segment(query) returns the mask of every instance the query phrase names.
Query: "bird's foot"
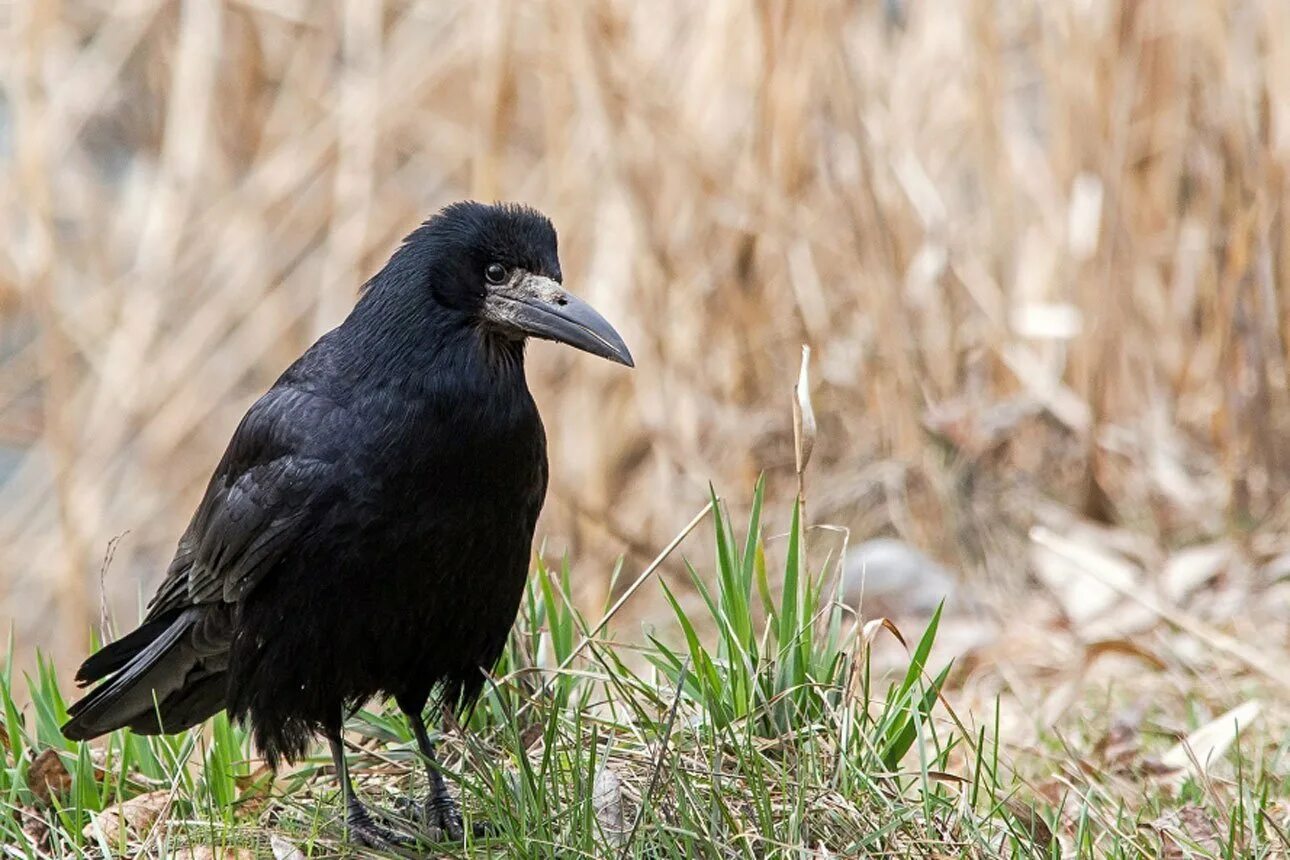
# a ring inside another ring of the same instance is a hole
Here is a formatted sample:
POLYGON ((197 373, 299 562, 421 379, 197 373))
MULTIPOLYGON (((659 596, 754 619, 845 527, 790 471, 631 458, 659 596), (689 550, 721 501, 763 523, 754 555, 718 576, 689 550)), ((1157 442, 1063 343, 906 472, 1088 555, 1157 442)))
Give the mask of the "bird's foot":
POLYGON ((416 844, 414 839, 406 834, 391 829, 375 821, 364 806, 356 802, 349 806, 346 818, 350 839, 363 846, 376 849, 393 850, 410 847, 416 844))
MULTIPOLYGON (((427 797, 424 801, 417 801, 410 797, 403 797, 399 803, 400 810, 427 829, 427 837, 434 841, 463 841, 465 833, 463 818, 457 803, 450 795, 444 793, 427 797)), ((491 835, 491 830, 485 823, 474 822, 470 831, 474 838, 483 838, 491 835)))
POLYGON ((464 837, 464 829, 462 816, 460 810, 452 797, 444 793, 427 799, 424 809, 424 821, 436 835, 441 833, 443 838, 450 841, 462 841, 464 837))

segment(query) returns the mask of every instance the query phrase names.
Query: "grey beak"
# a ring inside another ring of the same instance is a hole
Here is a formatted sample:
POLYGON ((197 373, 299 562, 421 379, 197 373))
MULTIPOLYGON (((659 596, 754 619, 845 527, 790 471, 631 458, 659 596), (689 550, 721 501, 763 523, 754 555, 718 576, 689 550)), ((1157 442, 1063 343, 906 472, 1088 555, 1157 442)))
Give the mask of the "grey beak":
POLYGON ((565 291, 557 282, 544 277, 529 274, 512 287, 499 289, 489 300, 494 307, 492 316, 526 335, 559 342, 629 367, 635 366, 627 347, 615 329, 590 305, 565 291))

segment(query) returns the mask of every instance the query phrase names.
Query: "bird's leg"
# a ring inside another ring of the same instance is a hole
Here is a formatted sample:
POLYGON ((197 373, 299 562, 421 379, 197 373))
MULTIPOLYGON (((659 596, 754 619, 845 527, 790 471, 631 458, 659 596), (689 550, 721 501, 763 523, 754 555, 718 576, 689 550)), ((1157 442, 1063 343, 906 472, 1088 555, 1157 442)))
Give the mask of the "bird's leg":
POLYGON ((438 827, 449 840, 461 841, 464 836, 463 821, 460 811, 447 786, 437 761, 434 744, 430 739, 419 709, 415 710, 404 710, 412 727, 420 752, 424 758, 430 788, 425 807, 425 816, 429 824, 438 827))
POLYGON ((357 797, 350 777, 339 730, 334 730, 327 734, 336 771, 341 784, 346 810, 346 822, 351 838, 363 845, 373 848, 393 848, 412 844, 412 840, 407 836, 393 831, 375 822, 368 811, 357 797))

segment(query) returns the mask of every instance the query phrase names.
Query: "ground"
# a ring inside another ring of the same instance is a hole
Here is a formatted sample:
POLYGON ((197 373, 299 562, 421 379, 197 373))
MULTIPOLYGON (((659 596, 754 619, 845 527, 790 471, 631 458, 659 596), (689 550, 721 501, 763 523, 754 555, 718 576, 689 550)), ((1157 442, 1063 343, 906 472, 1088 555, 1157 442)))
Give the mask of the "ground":
MULTIPOLYGON (((733 527, 724 501, 714 501, 693 532, 613 592, 623 597, 591 620, 570 609, 570 570, 539 565, 495 682, 463 724, 446 714, 441 749, 469 820, 489 822, 490 834, 464 845, 425 845, 433 856, 806 857, 1285 857, 1290 820, 1286 667, 1260 633, 1284 628, 1287 585, 1274 570, 1249 568, 1239 547, 1214 546, 1166 559, 1150 588, 1137 581, 1144 569, 1112 531, 1077 522, 1032 534, 1038 577, 1053 584, 1014 600, 1007 618, 984 596, 968 601, 955 592, 923 622, 859 615, 847 605, 840 572, 818 533, 786 515, 787 534, 769 534, 758 488, 749 525, 733 527), (670 605, 674 623, 627 640, 612 616, 653 592, 670 605), (657 577, 672 554, 695 558, 688 589, 657 577), (1259 600, 1241 598, 1258 583, 1259 600)), ((325 752, 274 775, 257 760, 243 731, 221 716, 203 730, 161 740, 117 734, 93 745, 69 745, 57 733, 67 691, 48 668, 29 680, 30 705, 14 706, 15 677, 5 678, 4 834, 11 857, 321 857, 349 855, 334 776, 325 752)), ((349 721, 349 752, 365 798, 387 811, 426 789, 408 729, 397 713, 374 703, 349 721)))

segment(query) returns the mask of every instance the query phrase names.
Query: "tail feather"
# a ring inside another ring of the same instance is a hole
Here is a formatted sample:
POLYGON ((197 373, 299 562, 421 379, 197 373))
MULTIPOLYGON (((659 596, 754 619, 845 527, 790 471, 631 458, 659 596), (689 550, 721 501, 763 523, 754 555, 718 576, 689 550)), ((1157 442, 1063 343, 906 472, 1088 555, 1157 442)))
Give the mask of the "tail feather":
POLYGON ((149 621, 122 637, 105 645, 98 651, 88 657, 79 668, 75 678, 78 686, 85 686, 119 670, 132 660, 136 655, 162 634, 174 621, 178 613, 171 613, 163 617, 149 621))
POLYGON ((182 690, 166 699, 161 709, 151 709, 128 724, 129 728, 138 734, 151 735, 179 732, 201 723, 225 707, 227 691, 227 674, 220 671, 196 680, 189 680, 182 690))
MULTIPOLYGON (((88 677, 104 666, 119 666, 114 675, 68 709, 71 718, 62 728, 63 734, 71 740, 85 740, 119 728, 137 723, 144 726, 158 724, 156 709, 173 695, 182 692, 187 678, 203 657, 188 641, 187 634, 201 616, 201 610, 194 608, 181 613, 162 629, 149 631, 87 671, 84 666, 81 671, 88 677), (140 646, 135 653, 129 655, 129 649, 140 646), (155 636, 144 644, 148 634, 155 636)), ((171 728, 163 709, 161 722, 167 731, 178 731, 180 727, 171 728)), ((122 644, 136 634, 120 639, 122 644)), ((144 625, 137 634, 152 626, 144 625)))

